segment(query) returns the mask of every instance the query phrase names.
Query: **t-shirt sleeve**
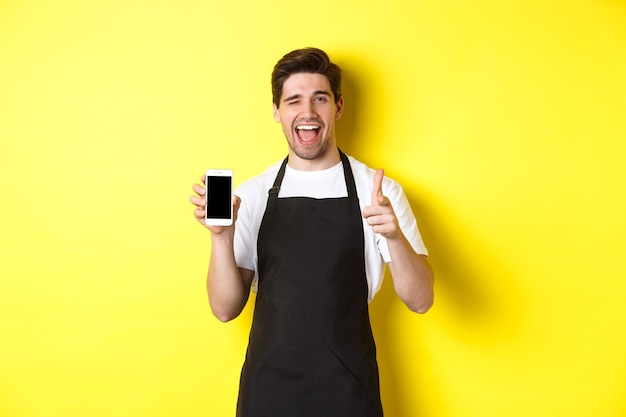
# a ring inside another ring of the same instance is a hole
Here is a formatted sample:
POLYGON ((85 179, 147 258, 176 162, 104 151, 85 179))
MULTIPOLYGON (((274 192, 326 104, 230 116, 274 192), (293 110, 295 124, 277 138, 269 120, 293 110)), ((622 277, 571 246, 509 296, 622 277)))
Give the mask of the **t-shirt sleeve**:
POLYGON ((235 226, 234 249, 235 260, 238 267, 256 271, 256 242, 254 223, 255 218, 253 215, 255 203, 254 198, 254 194, 240 188, 234 192, 242 199, 235 226))

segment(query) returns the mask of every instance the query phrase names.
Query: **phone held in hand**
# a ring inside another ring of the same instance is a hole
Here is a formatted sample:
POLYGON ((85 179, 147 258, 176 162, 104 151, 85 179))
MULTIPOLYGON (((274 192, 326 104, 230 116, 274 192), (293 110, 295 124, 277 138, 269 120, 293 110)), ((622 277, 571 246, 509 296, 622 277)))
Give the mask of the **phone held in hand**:
POLYGON ((233 219, 233 206, 232 202, 233 190, 233 171, 228 169, 210 169, 206 171, 206 194, 207 200, 205 221, 207 225, 224 226, 232 225, 233 219))

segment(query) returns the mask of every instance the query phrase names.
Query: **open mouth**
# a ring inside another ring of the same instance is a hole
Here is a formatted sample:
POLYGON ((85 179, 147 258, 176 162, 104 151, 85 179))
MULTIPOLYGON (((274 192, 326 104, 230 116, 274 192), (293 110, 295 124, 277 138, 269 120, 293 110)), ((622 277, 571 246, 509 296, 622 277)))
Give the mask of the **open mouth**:
POLYGON ((321 130, 321 126, 310 124, 305 124, 296 126, 295 130, 299 140, 304 144, 311 144, 315 142, 320 134, 321 130))

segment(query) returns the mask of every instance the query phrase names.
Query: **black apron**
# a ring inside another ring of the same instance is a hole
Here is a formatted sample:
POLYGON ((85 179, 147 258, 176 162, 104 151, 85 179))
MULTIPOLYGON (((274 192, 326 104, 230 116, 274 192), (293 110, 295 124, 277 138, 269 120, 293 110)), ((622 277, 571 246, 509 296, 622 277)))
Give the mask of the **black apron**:
POLYGON ((376 350, 369 320, 367 299, 368 291, 365 269, 363 225, 355 184, 348 158, 340 152, 348 194, 345 198, 318 199, 299 197, 277 199, 288 159, 283 162, 269 195, 258 238, 258 289, 246 360, 242 370, 237 411, 237 417, 382 417, 376 350))

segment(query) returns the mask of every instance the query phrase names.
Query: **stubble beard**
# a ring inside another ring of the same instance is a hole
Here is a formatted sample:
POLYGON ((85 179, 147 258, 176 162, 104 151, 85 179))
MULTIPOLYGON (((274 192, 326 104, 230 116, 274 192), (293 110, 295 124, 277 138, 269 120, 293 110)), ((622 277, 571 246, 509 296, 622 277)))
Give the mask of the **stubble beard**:
POLYGON ((288 139, 288 143, 290 148, 295 154, 299 158, 305 160, 314 160, 323 156, 329 151, 330 146, 332 142, 330 137, 333 133, 329 131, 319 141, 314 147, 309 147, 299 146, 298 140, 295 136, 296 134, 294 131, 292 134, 291 140, 288 139))
POLYGON ((305 160, 314 160, 326 154, 328 150, 330 142, 329 140, 324 140, 318 146, 311 148, 298 147, 295 142, 289 142, 291 150, 295 153, 298 158, 305 160))

